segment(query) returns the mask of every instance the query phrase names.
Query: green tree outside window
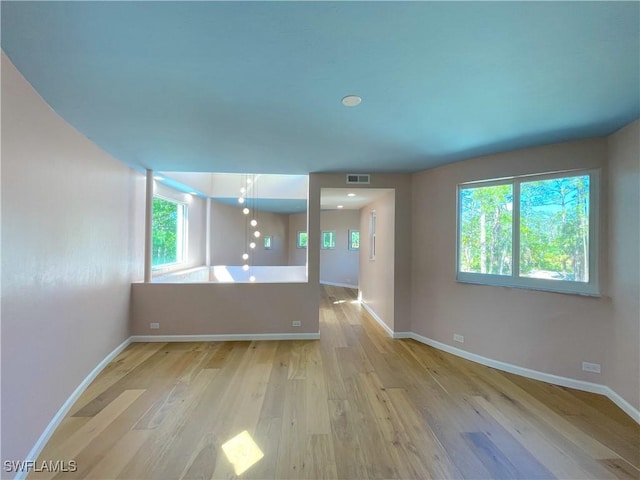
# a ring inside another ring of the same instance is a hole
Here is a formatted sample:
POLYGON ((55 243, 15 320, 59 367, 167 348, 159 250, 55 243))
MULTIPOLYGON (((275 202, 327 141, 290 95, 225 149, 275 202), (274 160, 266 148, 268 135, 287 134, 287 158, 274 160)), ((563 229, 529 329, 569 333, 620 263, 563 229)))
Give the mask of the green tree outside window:
POLYGON ((336 244, 336 235, 334 231, 325 231, 323 232, 322 233, 322 245, 321 245, 323 249, 334 249, 336 244))
POLYGON ((298 232, 297 239, 297 247, 300 248, 307 248, 308 242, 308 236, 307 232, 298 232))
POLYGON ((181 231, 181 226, 183 219, 184 205, 169 201, 159 197, 153 197, 153 204, 152 227, 152 266, 158 266, 167 264, 176 263, 182 260, 180 248, 182 244, 181 231))
POLYGON ((349 233, 349 249, 352 250, 358 250, 359 248, 359 234, 360 234, 359 230, 350 230, 349 233))

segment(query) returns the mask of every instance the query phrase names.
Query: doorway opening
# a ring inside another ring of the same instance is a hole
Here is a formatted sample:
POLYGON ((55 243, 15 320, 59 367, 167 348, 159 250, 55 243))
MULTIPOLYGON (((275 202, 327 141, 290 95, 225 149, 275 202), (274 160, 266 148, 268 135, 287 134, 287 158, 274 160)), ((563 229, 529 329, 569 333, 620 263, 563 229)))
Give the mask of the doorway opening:
POLYGON ((320 234, 320 284, 338 286, 356 289, 360 301, 373 317, 387 329, 392 329, 394 321, 395 223, 395 188, 321 188, 320 234))

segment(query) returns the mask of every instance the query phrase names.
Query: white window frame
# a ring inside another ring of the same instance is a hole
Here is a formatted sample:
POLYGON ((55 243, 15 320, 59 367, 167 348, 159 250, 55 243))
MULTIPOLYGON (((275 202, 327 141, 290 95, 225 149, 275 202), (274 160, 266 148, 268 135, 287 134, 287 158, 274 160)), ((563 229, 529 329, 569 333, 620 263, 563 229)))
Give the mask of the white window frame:
POLYGON ((329 230, 325 231, 321 231, 321 239, 320 246, 321 244, 321 249, 326 250, 331 250, 336 248, 337 239, 336 238, 336 232, 333 230, 329 230), (334 239, 333 246, 324 247, 324 240, 325 234, 333 235, 333 241, 334 239))
POLYGON ((309 239, 307 231, 298 231, 296 237, 296 247, 300 249, 307 249, 308 247, 308 241, 309 239), (301 245, 300 241, 301 235, 303 233, 307 234, 307 246, 305 246, 301 245))
POLYGON ((187 263, 188 259, 188 207, 187 203, 179 201, 164 195, 154 193, 153 197, 175 204, 179 207, 178 212, 177 227, 178 233, 176 241, 176 254, 177 258, 176 262, 160 264, 152 266, 152 271, 158 271, 171 269, 173 267, 187 263))
POLYGON ((456 192, 456 282, 467 283, 530 289, 562 293, 577 294, 591 296, 600 296, 599 277, 600 190, 600 171, 596 169, 587 170, 571 170, 529 175, 516 176, 499 179, 469 182, 458 184, 456 192), (581 176, 589 175, 589 281, 587 282, 520 277, 519 272, 520 244, 520 185, 527 182, 581 176), (512 232, 512 270, 511 275, 499 275, 482 273, 460 272, 460 230, 461 214, 460 193, 462 189, 505 185, 513 185, 512 232))
POLYGON ((358 251, 359 249, 359 244, 358 242, 358 247, 353 247, 352 238, 353 231, 354 232, 358 232, 359 234, 359 230, 357 229, 351 229, 349 230, 348 231, 348 250, 354 251, 358 251))
POLYGON ((376 240, 377 218, 376 211, 374 210, 370 212, 369 233, 369 260, 375 261, 376 257, 376 240))

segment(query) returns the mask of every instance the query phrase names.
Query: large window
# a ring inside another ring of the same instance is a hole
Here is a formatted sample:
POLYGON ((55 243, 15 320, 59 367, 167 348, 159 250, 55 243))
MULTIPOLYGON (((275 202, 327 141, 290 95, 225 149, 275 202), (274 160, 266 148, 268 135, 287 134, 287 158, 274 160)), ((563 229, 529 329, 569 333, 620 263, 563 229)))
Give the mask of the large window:
POLYGON ((153 251, 152 254, 152 267, 158 267, 182 262, 185 260, 186 240, 186 221, 187 209, 186 205, 169 200, 158 196, 154 196, 153 201, 152 232, 153 251))
POLYGON ((459 185, 458 240, 458 281, 532 288, 573 293, 598 294, 597 269, 597 172, 585 171, 521 177, 497 181, 477 182, 459 185))

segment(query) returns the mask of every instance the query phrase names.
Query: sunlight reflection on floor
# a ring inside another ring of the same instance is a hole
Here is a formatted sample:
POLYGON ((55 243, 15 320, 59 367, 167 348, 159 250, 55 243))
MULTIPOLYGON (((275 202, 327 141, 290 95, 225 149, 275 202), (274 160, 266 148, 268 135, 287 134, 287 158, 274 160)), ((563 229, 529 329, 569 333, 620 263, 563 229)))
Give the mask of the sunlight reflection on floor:
POLYGON ((240 475, 247 470, 257 462, 264 457, 263 453, 254 441, 249 433, 245 430, 222 445, 222 449, 230 462, 233 466, 236 475, 240 475))

